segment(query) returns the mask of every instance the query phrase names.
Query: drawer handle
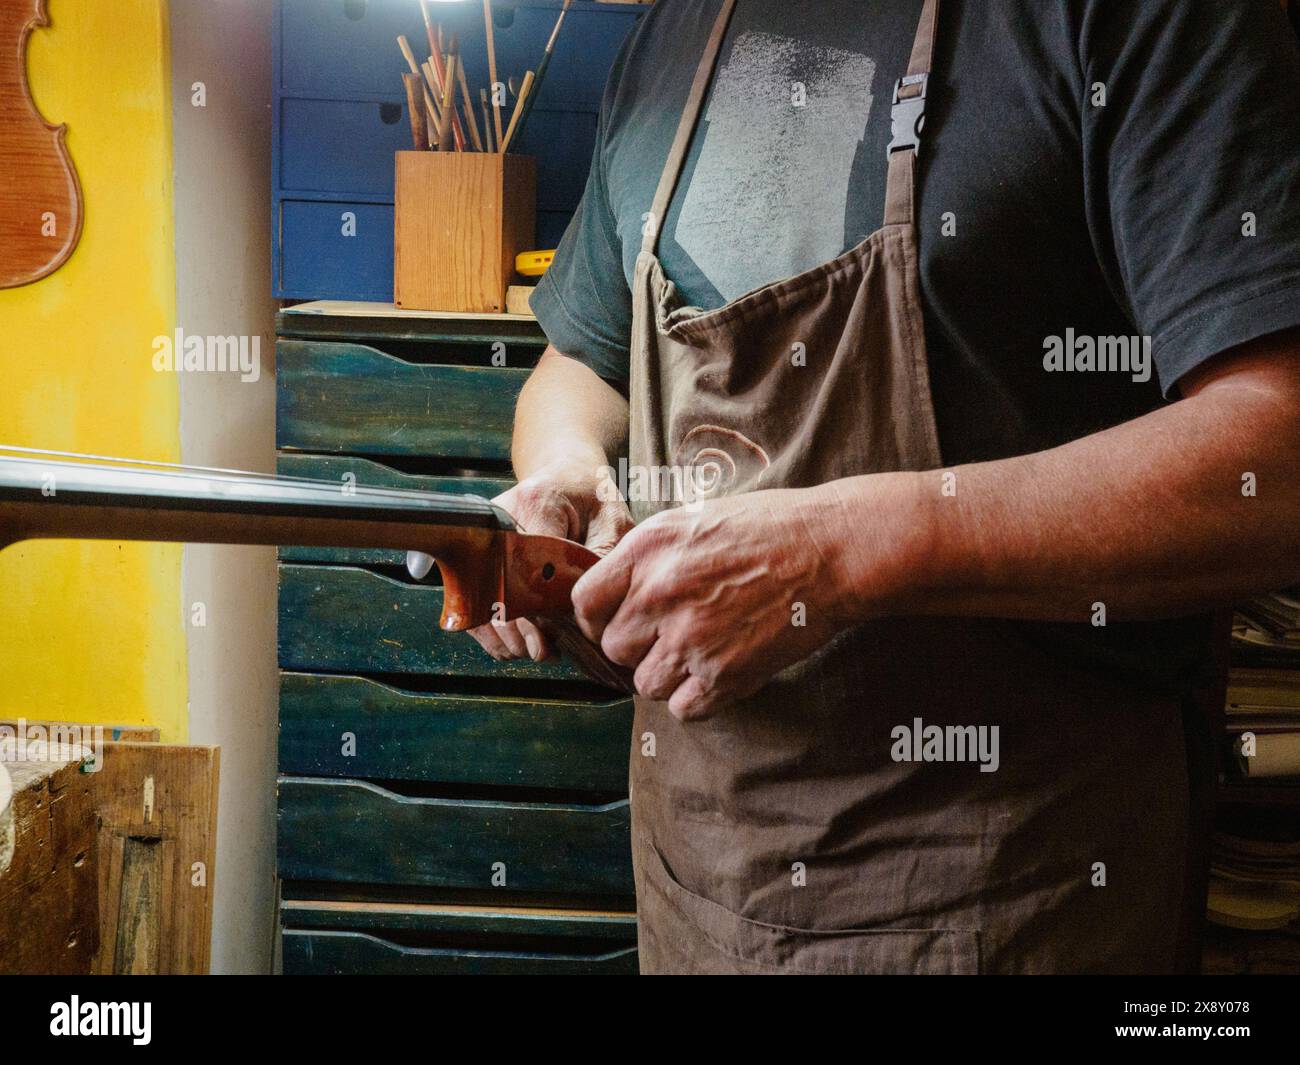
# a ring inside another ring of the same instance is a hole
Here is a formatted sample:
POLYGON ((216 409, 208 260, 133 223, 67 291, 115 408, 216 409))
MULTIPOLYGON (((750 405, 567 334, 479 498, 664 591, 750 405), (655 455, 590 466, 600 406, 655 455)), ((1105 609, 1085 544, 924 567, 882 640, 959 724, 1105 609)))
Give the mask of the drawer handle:
POLYGON ((345 16, 352 21, 359 21, 365 16, 368 4, 368 0, 344 0, 343 7, 345 16))
POLYGON ((393 125, 401 120, 403 111, 402 105, 398 104, 385 102, 379 105, 379 112, 381 121, 386 125, 393 125))

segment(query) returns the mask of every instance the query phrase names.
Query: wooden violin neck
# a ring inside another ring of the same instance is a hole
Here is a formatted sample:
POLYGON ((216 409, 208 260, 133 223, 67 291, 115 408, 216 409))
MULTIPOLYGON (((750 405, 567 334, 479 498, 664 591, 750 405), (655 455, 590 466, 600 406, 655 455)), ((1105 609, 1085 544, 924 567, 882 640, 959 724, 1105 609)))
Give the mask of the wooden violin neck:
POLYGON ((30 539, 91 539, 416 550, 436 557, 446 585, 444 627, 460 629, 486 622, 503 596, 503 534, 514 529, 510 516, 485 500, 470 496, 365 488, 351 484, 279 478, 264 475, 50 461, 0 456, 0 548, 30 539))

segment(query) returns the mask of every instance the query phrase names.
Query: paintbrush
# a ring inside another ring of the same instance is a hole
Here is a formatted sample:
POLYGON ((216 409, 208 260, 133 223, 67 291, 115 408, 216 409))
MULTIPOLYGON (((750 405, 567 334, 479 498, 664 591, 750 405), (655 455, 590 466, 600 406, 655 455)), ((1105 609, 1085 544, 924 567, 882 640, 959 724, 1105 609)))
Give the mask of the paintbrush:
POLYGON ((484 144, 478 130, 478 126, 465 72, 465 66, 463 62, 458 65, 457 72, 458 81, 462 96, 462 104, 472 143, 477 151, 484 151, 484 144))
POLYGON ((516 135, 527 103, 535 89, 535 74, 528 70, 520 86, 516 106, 504 139, 501 150, 503 154, 507 152, 516 135))
POLYGON ((485 150, 489 152, 495 152, 496 150, 490 118, 490 110, 487 91, 480 88, 479 93, 484 126, 484 134, 485 150))
POLYGON ((565 0, 563 8, 557 20, 545 49, 543 57, 538 67, 531 89, 526 99, 521 95, 524 105, 522 113, 518 119, 516 136, 521 134, 529 118, 535 102, 540 92, 563 24, 572 0, 565 0))
POLYGON ((441 51, 437 35, 427 7, 427 0, 419 0, 419 4, 426 32, 430 55, 441 51))
POLYGON ((459 125, 458 111, 455 105, 456 79, 455 71, 459 61, 458 55, 454 51, 448 55, 443 77, 444 91, 441 102, 442 112, 442 121, 439 127, 439 148, 444 151, 449 150, 454 146, 457 151, 463 150, 463 133, 461 138, 454 137, 454 130, 459 125))
POLYGON ((498 94, 498 75, 495 45, 494 28, 491 0, 483 0, 486 39, 491 87, 491 98, 496 141, 499 147, 503 141, 503 131, 498 94))
POLYGON ((440 107, 441 89, 436 73, 433 68, 431 60, 425 60, 421 65, 421 69, 424 79, 429 87, 426 91, 426 104, 434 119, 431 128, 431 133, 435 131, 440 124, 442 112, 440 107))
POLYGON ((428 150, 428 134, 425 119, 424 104, 421 94, 422 79, 417 74, 405 73, 402 77, 407 99, 409 117, 415 150, 428 150))
POLYGON ((420 80, 425 100, 426 109, 436 111, 434 97, 430 90, 434 85, 428 73, 416 61, 412 50, 406 38, 403 34, 397 37, 397 43, 411 71, 420 80))
MULTIPOLYGON (((437 79, 437 94, 440 104, 440 113, 447 107, 445 102, 449 94, 447 89, 451 89, 450 96, 453 105, 451 111, 451 128, 457 150, 464 150, 465 138, 457 110, 454 106, 454 76, 448 86, 448 68, 449 64, 445 64, 442 53, 435 50, 430 57, 437 79)), ((458 40, 453 39, 452 52, 458 52, 458 40)))

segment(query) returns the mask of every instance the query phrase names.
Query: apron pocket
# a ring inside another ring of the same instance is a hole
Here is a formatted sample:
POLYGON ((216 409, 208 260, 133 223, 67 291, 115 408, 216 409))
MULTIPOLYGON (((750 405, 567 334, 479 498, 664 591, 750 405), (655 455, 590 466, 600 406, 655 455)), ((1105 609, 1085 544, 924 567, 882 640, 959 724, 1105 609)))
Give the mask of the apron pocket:
POLYGON ((970 930, 875 928, 838 930, 807 930, 749 920, 688 890, 676 879, 655 846, 643 838, 639 848, 644 881, 639 886, 639 917, 641 924, 643 967, 647 971, 710 973, 775 973, 838 975, 915 974, 922 975, 971 975, 979 973, 979 933, 970 930))

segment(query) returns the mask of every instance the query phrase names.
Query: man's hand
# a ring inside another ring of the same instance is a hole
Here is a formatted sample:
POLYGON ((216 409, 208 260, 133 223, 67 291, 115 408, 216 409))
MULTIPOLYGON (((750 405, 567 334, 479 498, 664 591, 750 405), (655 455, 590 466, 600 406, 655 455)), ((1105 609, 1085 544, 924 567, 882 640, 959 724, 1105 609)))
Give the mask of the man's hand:
POLYGON ((756 690, 779 670, 805 657, 847 626, 882 616, 992 617, 1089 623, 1100 603, 1115 620, 1136 621, 1189 615, 1300 581, 1300 484, 1296 462, 1300 443, 1300 330, 1263 339, 1224 355, 1183 384, 1184 399, 1140 418, 1046 452, 943 470, 857 476, 812 489, 765 491, 667 512, 638 527, 574 588, 574 607, 583 630, 613 661, 634 668, 637 688, 683 719, 704 716, 756 690))
MULTIPOLYGON (((585 466, 579 461, 568 461, 541 468, 493 501, 513 516, 523 531, 534 534, 557 536, 583 543, 599 555, 608 554, 633 525, 631 517, 614 484, 595 462, 585 466)), ((527 619, 507 619, 472 630, 471 635, 497 660, 528 657, 540 662, 554 653, 541 630, 527 619)))
POLYGON ((647 697, 668 701, 669 711, 682 720, 704 717, 755 691, 781 669, 810 655, 862 612, 846 599, 842 527, 846 513, 834 484, 815 489, 762 491, 662 512, 633 530, 608 557, 586 574, 573 591, 578 624, 612 661, 635 669, 636 690, 647 697))
MULTIPOLYGON (((621 454, 628 429, 628 404, 620 393, 585 365, 549 346, 522 390, 516 410, 512 456, 519 483, 494 501, 514 517, 525 533, 560 536, 583 543, 600 555, 607 553, 632 526, 631 516, 605 470, 610 456, 621 454)), ((503 624, 482 626, 471 634, 496 659, 528 656, 539 661, 553 653, 539 629, 526 620, 508 619, 503 624)))

